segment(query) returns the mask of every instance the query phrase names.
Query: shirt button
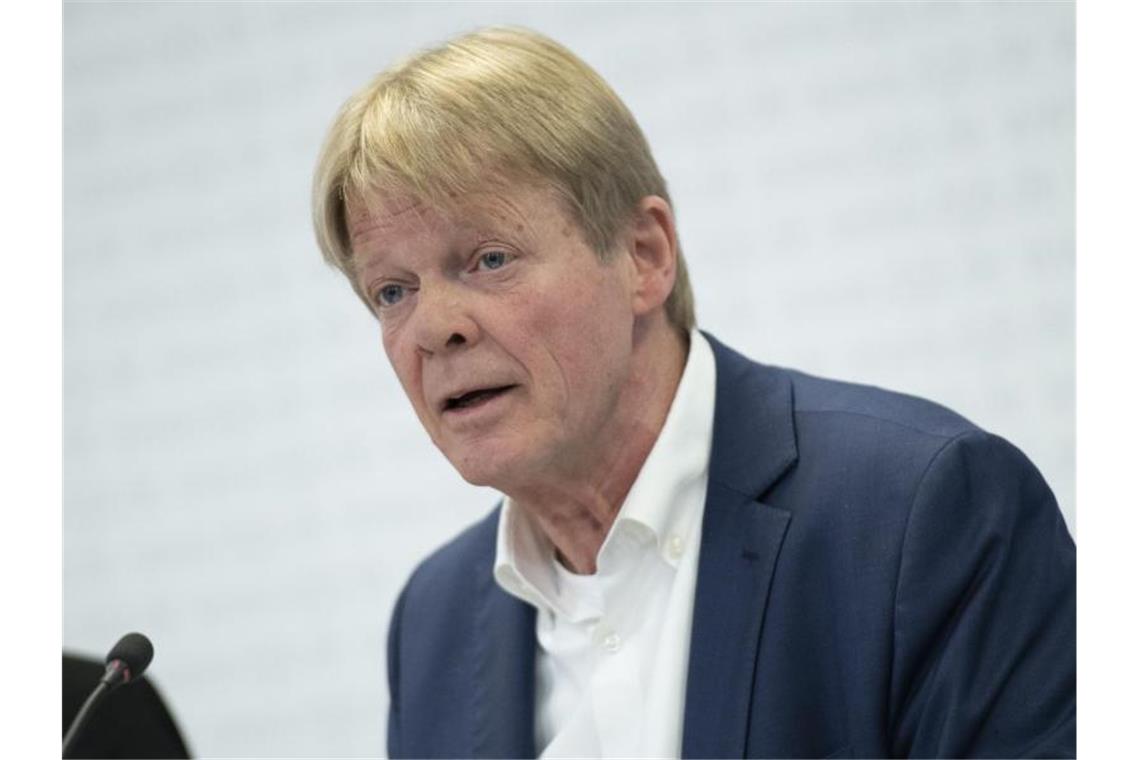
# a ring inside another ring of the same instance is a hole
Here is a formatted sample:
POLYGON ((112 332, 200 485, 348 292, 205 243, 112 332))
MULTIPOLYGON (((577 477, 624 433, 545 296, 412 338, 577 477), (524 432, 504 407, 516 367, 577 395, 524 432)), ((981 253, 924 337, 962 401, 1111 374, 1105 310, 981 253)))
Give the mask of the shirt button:
POLYGON ((599 648, 609 653, 615 653, 621 648, 622 640, 619 634, 605 622, 600 622, 592 628, 591 637, 593 644, 599 648))
POLYGON ((621 637, 616 633, 610 633, 602 640, 603 647, 607 652, 615 653, 621 648, 621 637))
POLYGON ((684 550, 684 543, 682 538, 679 535, 673 534, 668 541, 666 549, 668 557, 673 560, 677 560, 681 558, 684 550))

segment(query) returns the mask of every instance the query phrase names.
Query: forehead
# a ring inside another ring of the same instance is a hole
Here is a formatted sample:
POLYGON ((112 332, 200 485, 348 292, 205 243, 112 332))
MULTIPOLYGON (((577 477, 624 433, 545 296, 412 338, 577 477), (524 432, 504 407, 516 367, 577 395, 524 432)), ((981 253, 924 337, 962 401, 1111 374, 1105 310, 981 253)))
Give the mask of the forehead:
POLYGON ((350 199, 346 205, 346 219, 350 243, 354 250, 396 238, 412 238, 460 233, 506 235, 516 236, 536 233, 551 225, 558 225, 565 230, 568 220, 563 204, 554 191, 524 185, 515 188, 490 190, 451 196, 446 203, 433 203, 410 194, 376 192, 365 198, 350 199))

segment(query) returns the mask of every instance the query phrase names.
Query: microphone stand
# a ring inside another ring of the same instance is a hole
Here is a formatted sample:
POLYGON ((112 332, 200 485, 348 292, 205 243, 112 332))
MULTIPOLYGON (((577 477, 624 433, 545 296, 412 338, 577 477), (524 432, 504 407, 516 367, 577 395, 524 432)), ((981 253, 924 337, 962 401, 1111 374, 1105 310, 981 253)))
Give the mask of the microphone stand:
POLYGON ((62 758, 71 758, 77 738, 81 734, 94 710, 112 690, 130 679, 129 669, 122 660, 116 659, 108 663, 103 677, 87 698, 71 723, 63 739, 62 758))
POLYGON ((62 758, 71 758, 75 742, 93 710, 112 689, 105 681, 100 681, 96 688, 92 691, 73 720, 63 740, 62 758))

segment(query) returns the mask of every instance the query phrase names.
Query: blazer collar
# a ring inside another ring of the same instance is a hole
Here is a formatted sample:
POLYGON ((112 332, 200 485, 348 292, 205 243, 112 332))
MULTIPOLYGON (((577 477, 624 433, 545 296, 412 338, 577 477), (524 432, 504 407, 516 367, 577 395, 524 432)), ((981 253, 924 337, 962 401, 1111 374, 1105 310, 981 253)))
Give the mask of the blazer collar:
POLYGON ((716 398, 709 480, 758 499, 796 462, 797 456, 793 410, 793 391, 791 381, 784 372, 755 363, 724 345, 707 333, 703 333, 712 347, 716 362, 716 398))
POLYGON ((472 744, 469 756, 479 758, 514 758, 535 757, 535 700, 536 612, 534 607, 503 591, 494 580, 492 567, 495 553, 495 531, 501 512, 501 504, 486 521, 492 526, 485 530, 485 549, 473 570, 473 595, 475 610, 470 694, 472 701, 472 744))
POLYGON ((717 361, 716 401, 708 488, 702 531, 687 680, 682 747, 682 757, 743 757, 746 753, 756 661, 768 593, 791 514, 758 501, 797 460, 791 380, 782 372, 753 363, 707 335, 717 361))

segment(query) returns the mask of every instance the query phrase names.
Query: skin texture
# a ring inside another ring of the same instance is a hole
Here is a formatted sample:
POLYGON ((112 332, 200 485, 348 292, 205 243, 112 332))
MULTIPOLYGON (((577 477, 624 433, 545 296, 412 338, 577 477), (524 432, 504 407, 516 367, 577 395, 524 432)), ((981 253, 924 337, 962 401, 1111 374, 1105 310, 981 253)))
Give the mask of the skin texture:
POLYGON ((663 198, 643 198, 619 238, 612 260, 602 263, 552 192, 524 184, 508 189, 469 194, 445 209, 431 208, 407 196, 378 194, 347 209, 357 284, 366 295, 381 325, 384 350, 429 437, 469 483, 497 488, 525 508, 554 545, 560 560, 575 572, 593 573, 598 550, 663 425, 685 362, 688 340, 668 323, 663 308, 675 277, 677 245, 671 210, 663 198), (482 389, 503 389, 466 409, 449 408, 448 399, 482 389))

